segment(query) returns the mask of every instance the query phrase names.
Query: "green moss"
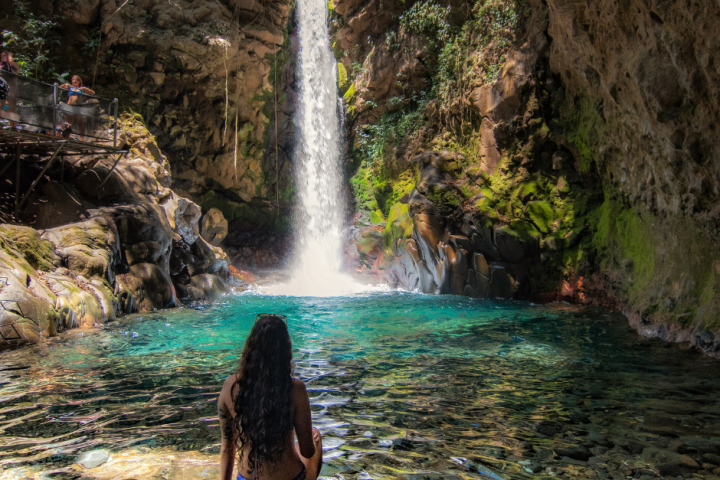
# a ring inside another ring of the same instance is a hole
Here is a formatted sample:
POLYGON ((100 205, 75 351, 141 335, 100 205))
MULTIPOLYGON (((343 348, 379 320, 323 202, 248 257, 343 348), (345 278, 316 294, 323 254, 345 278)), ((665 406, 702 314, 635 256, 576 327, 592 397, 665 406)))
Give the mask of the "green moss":
POLYGON ((383 248, 389 253, 394 253, 396 249, 399 240, 408 238, 412 236, 413 226, 413 221, 408 212, 408 205, 404 203, 397 203, 391 208, 386 227, 383 232, 383 248))
POLYGON ((385 217, 383 213, 379 208, 371 213, 371 215, 370 219, 371 223, 376 225, 385 223, 385 217))
POLYGON ((345 68, 342 62, 337 62, 338 74, 338 84, 341 94, 345 93, 349 87, 349 79, 345 68))
POLYGON ((534 201, 527 204, 527 213, 530 219, 541 232, 545 233, 549 233, 552 229, 554 221, 554 213, 552 208, 548 202, 544 201, 534 201))
POLYGON ((650 282, 655 270, 655 258, 654 237, 650 226, 651 222, 649 218, 643 218, 630 208, 626 208, 621 204, 612 200, 606 192, 606 201, 590 217, 596 219, 596 227, 592 242, 593 247, 605 258, 605 268, 611 268, 616 265, 624 265, 631 277, 631 281, 628 286, 628 291, 632 300, 636 299, 638 292, 650 282))
POLYGON ((476 201, 474 205, 475 210, 481 215, 489 218, 496 219, 499 217, 493 207, 493 203, 488 197, 483 197, 476 201))
POLYGON ((457 208, 462 204, 462 200, 451 188, 434 188, 426 193, 426 197, 430 200, 437 206, 441 208, 457 208))
POLYGON ((54 249, 53 245, 49 242, 41 240, 39 233, 32 228, 12 225, 2 225, 0 228, 0 233, 4 234, 7 238, 11 240, 14 247, 31 266, 36 270, 51 272, 57 268, 52 263, 55 257, 54 249))
POLYGON ((518 189, 518 196, 527 201, 528 200, 541 198, 543 192, 538 182, 532 180, 522 183, 518 189))
POLYGON ((627 209, 622 212, 615 220, 617 231, 617 236, 621 249, 620 251, 623 255, 632 260, 632 266, 634 285, 634 289, 642 288, 651 280, 655 267, 655 258, 654 241, 652 233, 647 222, 643 221, 633 210, 627 209))
POLYGON ((589 173, 591 168, 592 162, 596 155, 596 150, 607 127, 604 119, 598 110, 602 108, 600 102, 593 102, 588 96, 583 96, 575 102, 571 109, 564 122, 566 139, 576 147, 580 157, 580 161, 578 166, 581 173, 589 173))
POLYGON ((392 202, 388 202, 392 196, 393 190, 392 186, 386 182, 388 181, 376 180, 373 187, 373 194, 375 198, 380 211, 384 214, 391 208, 392 202))
POLYGON ((346 103, 350 104, 350 103, 354 98, 356 92, 356 88, 354 83, 350 85, 350 86, 347 90, 343 95, 343 99, 344 99, 346 103))
POLYGON ((535 244, 539 242, 540 238, 540 234, 532 223, 522 220, 517 220, 510 223, 506 231, 511 232, 520 239, 526 242, 535 244))
POLYGON ((350 180, 350 184, 355 197, 358 210, 364 211, 369 213, 378 210, 379 207, 374 195, 373 188, 373 179, 370 170, 362 166, 350 180))

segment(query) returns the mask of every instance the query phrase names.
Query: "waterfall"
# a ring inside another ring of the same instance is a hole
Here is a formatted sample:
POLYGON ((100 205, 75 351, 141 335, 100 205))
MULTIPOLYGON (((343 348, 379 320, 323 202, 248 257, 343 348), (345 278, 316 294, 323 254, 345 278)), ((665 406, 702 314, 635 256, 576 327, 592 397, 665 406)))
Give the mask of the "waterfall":
POLYGON ((341 235, 345 214, 340 157, 341 140, 339 103, 337 85, 337 64, 330 46, 327 0, 300 0, 297 5, 299 32, 298 74, 300 81, 297 116, 298 137, 294 158, 296 173, 298 204, 294 219, 295 246, 290 283, 270 287, 271 294, 310 296, 331 296, 357 292, 363 288, 348 276, 340 273, 342 240, 341 235))

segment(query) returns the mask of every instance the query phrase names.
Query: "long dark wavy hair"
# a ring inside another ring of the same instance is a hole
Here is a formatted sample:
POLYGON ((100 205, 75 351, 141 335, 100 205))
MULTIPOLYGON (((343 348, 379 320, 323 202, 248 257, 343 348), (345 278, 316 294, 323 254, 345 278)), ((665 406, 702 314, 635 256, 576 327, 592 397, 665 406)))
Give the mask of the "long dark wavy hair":
POLYGON ((247 451, 248 468, 252 471, 259 471, 263 465, 276 462, 284 450, 289 432, 293 429, 292 407, 292 346, 286 323, 278 316, 265 316, 257 320, 245 344, 237 374, 239 391, 234 400, 234 407, 236 415, 234 425, 237 435, 238 448, 240 452, 247 451))

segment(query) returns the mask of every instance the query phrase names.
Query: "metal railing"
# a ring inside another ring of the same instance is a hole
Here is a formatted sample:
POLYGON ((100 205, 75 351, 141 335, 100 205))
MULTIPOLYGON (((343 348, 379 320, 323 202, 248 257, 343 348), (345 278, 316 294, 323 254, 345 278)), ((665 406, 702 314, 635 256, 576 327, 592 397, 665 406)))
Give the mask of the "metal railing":
POLYGON ((12 73, 1 71, 0 76, 9 84, 9 97, 0 101, 0 128, 14 127, 22 130, 62 137, 64 130, 66 138, 83 141, 91 143, 112 141, 113 147, 117 147, 118 99, 109 100, 97 96, 71 92, 62 88, 56 83, 51 85, 12 73), (69 124, 71 131, 66 130, 69 124), (80 99, 71 101, 73 97, 80 99))

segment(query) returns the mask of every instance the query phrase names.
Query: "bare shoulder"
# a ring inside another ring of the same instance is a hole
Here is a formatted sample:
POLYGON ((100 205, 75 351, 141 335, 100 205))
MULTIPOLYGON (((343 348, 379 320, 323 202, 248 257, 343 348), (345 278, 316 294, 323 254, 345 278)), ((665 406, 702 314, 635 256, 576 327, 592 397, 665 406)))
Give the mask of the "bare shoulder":
POLYGON ((294 393, 306 393, 306 387, 303 381, 299 379, 295 378, 293 380, 293 389, 294 393))
POLYGON ((223 387, 223 389, 227 388, 230 389, 237 381, 237 374, 231 374, 225 381, 223 387))
POLYGON ((293 396, 296 401, 301 400, 308 397, 306 386, 302 380, 297 379, 293 379, 293 396))
POLYGON ((228 377, 224 382, 220 396, 223 400, 228 401, 232 398, 232 392, 233 388, 237 381, 237 375, 233 374, 228 377))

